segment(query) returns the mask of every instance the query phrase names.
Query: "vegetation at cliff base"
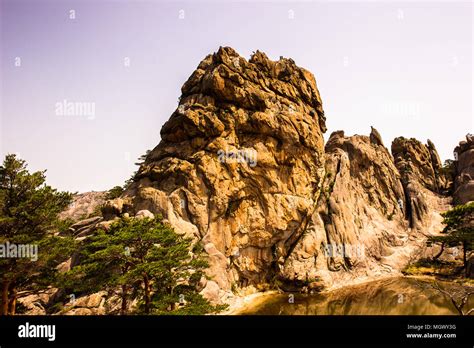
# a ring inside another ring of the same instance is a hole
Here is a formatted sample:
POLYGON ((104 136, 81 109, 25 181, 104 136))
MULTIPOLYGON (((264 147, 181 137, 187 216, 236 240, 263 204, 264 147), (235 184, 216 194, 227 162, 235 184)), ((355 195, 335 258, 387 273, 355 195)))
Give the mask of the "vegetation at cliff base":
POLYGON ((142 314, 201 314, 218 311, 223 308, 213 306, 196 291, 208 265, 203 255, 197 246, 191 253, 192 240, 179 235, 159 218, 152 219, 122 218, 113 223, 108 231, 99 230, 90 238, 81 255, 83 261, 66 274, 64 279, 70 291, 78 293, 88 293, 102 290, 117 291, 121 301, 121 314, 133 313, 142 314), (131 309, 130 303, 133 298, 139 298, 138 306, 131 309))
MULTIPOLYGON (((1 292, 0 315, 12 315, 29 310, 17 299, 27 295, 37 295, 43 291, 52 290, 55 294, 44 307, 46 313, 63 313, 72 308, 65 303, 66 298, 90 295, 105 290, 109 299, 115 295, 119 297, 120 307, 116 313, 131 314, 202 314, 220 311, 225 306, 214 306, 198 293, 204 286, 206 279, 204 272, 208 265, 201 246, 190 239, 178 234, 159 217, 153 219, 124 217, 118 218, 106 228, 96 228, 88 237, 76 238, 70 235, 69 228, 73 222, 69 219, 61 220, 58 216, 72 202, 73 194, 66 192, 60 192, 46 184, 45 171, 29 173, 26 162, 13 155, 7 155, 0 169, 0 288, 1 292)), ((119 186, 109 191, 109 198, 120 195, 123 190, 119 186)))
POLYGON ((463 267, 467 273, 467 255, 473 250, 474 240, 474 202, 472 202, 467 204, 458 206, 442 214, 446 227, 444 228, 442 236, 433 236, 428 239, 428 244, 439 243, 441 246, 440 252, 433 259, 437 259, 442 255, 446 247, 450 247, 461 246, 463 253, 463 267))
POLYGON ((445 227, 438 236, 430 236, 427 240, 427 247, 439 246, 439 250, 431 257, 420 259, 406 267, 403 272, 408 275, 429 275, 446 278, 453 278, 465 277, 465 281, 469 280, 466 278, 472 277, 472 270, 469 264, 469 256, 473 249, 474 227, 474 202, 463 205, 459 205, 448 211, 442 214, 445 227))
POLYGON ((45 171, 30 173, 24 160, 18 158, 14 155, 7 155, 0 167, 0 286, 2 294, 0 314, 5 315, 15 315, 18 293, 19 289, 37 289, 46 286, 57 273, 56 266, 61 262, 68 258, 74 246, 74 241, 69 238, 56 237, 53 233, 62 227, 57 215, 70 204, 72 197, 71 193, 58 191, 45 184, 45 171))

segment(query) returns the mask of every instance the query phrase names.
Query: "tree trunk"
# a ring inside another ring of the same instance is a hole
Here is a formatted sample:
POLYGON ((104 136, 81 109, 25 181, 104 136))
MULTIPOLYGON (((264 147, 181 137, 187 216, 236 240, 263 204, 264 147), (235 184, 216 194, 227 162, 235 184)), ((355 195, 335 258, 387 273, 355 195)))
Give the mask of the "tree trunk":
POLYGON ((2 299, 1 310, 0 314, 3 315, 8 315, 9 295, 8 297, 9 291, 10 282, 6 281, 3 283, 2 290, 2 299))
POLYGON ((441 249, 438 254, 436 254, 433 258, 433 260, 437 260, 442 254, 444 250, 445 246, 445 245, 444 241, 441 245, 441 249))
POLYGON ((467 245, 466 241, 463 241, 463 263, 465 271, 465 274, 466 278, 468 276, 467 259, 467 245))
POLYGON ((149 284, 149 280, 147 275, 145 275, 144 278, 145 301, 145 313, 148 314, 149 314, 150 308, 150 293, 149 284))
MULTIPOLYGON (((171 286, 166 290, 168 290, 168 294, 171 295, 172 298, 173 292, 173 287, 171 286)), ((171 311, 174 311, 176 308, 175 302, 174 301, 171 305, 171 311)))
POLYGON ((11 285, 10 290, 9 308, 8 309, 9 315, 15 315, 16 311, 17 295, 17 291, 15 285, 11 285))
POLYGON ((127 290, 126 285, 122 285, 121 290, 121 302, 122 300, 121 307, 121 315, 125 315, 127 310, 127 290))

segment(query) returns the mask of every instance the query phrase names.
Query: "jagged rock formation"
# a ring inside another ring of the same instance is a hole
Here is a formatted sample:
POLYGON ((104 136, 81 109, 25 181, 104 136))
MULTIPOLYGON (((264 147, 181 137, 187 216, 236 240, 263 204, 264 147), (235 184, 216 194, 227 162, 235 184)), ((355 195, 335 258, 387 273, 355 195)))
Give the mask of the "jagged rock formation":
POLYGON ((234 285, 243 286, 265 282, 273 275, 275 261, 285 257, 306 226, 305 222, 312 213, 319 196, 319 185, 323 175, 323 133, 326 128, 321 101, 314 77, 307 71, 296 66, 292 60, 284 59, 274 62, 258 51, 247 61, 230 48, 220 48, 218 52, 205 58, 183 87, 179 107, 161 130, 162 141, 149 155, 139 170, 134 180, 121 199, 111 203, 105 211, 117 214, 145 209, 163 215, 176 229, 202 241, 211 259, 211 280, 204 291, 212 292, 211 297, 220 297, 234 285))
POLYGON ((455 204, 464 204, 474 200, 474 135, 467 135, 465 141, 461 141, 454 151, 457 155, 457 161, 455 161, 455 180, 454 187, 455 191, 453 197, 455 204))
MULTIPOLYGON (((80 297, 77 300, 73 297, 69 297, 70 301, 56 314, 63 315, 99 315, 117 313, 119 312, 120 305, 117 296, 108 296, 107 291, 101 291, 96 293, 80 297)), ((31 294, 19 298, 18 301, 26 309, 24 314, 31 315, 46 315, 47 311, 46 308, 51 307, 58 299, 63 292, 59 289, 50 287, 35 294, 31 294)))
POLYGON ((416 139, 407 139, 403 137, 399 137, 393 140, 391 148, 395 164, 401 176, 401 180, 404 188, 406 205, 406 216, 410 223, 410 227, 416 227, 421 228, 427 214, 431 213, 431 208, 427 203, 427 194, 445 194, 450 191, 452 180, 443 170, 439 156, 433 143, 429 139, 426 146, 416 139))
POLYGON ((56 288, 48 288, 39 292, 34 294, 28 294, 24 296, 20 293, 19 296, 18 301, 25 309, 25 313, 29 315, 46 315, 46 309, 50 305, 56 294, 58 289, 56 288))
POLYGON ((440 178, 440 169, 442 166, 438 153, 433 143, 429 139, 426 146, 416 139, 407 139, 403 137, 398 137, 393 141, 391 150, 396 164, 400 171, 403 177, 410 177, 415 179, 419 182, 426 188, 434 192, 441 192, 445 181, 440 178))
POLYGON ((370 142, 376 145, 379 145, 384 146, 381 135, 380 134, 375 128, 371 126, 371 132, 369 138, 370 138, 370 142))
MULTIPOLYGON (((304 236, 293 251, 284 266, 282 273, 291 284, 307 282, 310 288, 321 283, 328 286, 338 283, 345 283, 357 279, 365 279, 389 273, 401 269, 417 249, 422 248, 424 239, 421 229, 427 234, 436 233, 440 222, 439 216, 427 216, 425 211, 418 217, 419 229, 411 228, 409 212, 410 206, 405 204, 406 196, 402 178, 389 152, 383 145, 380 135, 373 127, 370 136, 345 136, 343 131, 333 132, 325 147, 325 179, 317 210, 313 216, 304 236)), ((430 198, 421 200, 424 208, 440 211, 441 200, 429 191, 425 193, 430 198)), ((413 168, 418 172, 424 169, 414 164, 413 168)), ((419 185, 418 180, 414 177, 413 184, 419 185)), ((403 144, 403 151, 411 149, 403 144)))
MULTIPOLYGON (((373 127, 370 136, 345 136, 342 131, 334 132, 324 148, 323 135, 326 129, 321 99, 313 75, 295 64, 290 58, 272 61, 258 51, 247 61, 230 48, 220 48, 217 53, 207 56, 183 86, 179 106, 161 130, 161 142, 147 157, 129 186, 120 198, 108 202, 103 210, 105 220, 125 214, 133 216, 144 210, 160 215, 180 233, 184 233, 202 243, 210 259, 209 280, 205 280, 204 295, 216 302, 227 301, 233 288, 261 285, 279 281, 283 286, 317 290, 398 272, 424 245, 425 235, 441 231, 440 212, 447 209, 449 201, 440 195, 448 185, 440 173, 441 164, 433 144, 424 145, 413 139, 397 138, 392 145, 393 157, 384 146, 381 135, 373 127)), ((109 221, 95 222, 103 225, 109 221)))

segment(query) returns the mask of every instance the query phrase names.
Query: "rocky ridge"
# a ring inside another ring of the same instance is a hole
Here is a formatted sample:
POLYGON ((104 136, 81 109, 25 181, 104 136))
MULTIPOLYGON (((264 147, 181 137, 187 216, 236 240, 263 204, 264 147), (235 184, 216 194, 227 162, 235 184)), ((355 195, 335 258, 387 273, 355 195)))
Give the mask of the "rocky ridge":
MULTIPOLYGON (((84 239, 97 228, 107 229, 115 218, 122 216, 151 217, 159 213, 177 231, 201 243, 209 257, 208 279, 203 279, 203 295, 216 303, 231 303, 236 296, 277 286, 286 290, 319 291, 397 274, 406 264, 426 253, 426 236, 438 234, 442 229, 440 213, 451 208, 451 191, 458 202, 468 200, 474 160, 472 137, 459 145, 454 178, 442 165, 434 145, 429 139, 426 145, 415 139, 396 138, 389 152, 379 133, 373 126, 369 135, 346 136, 343 131, 333 132, 325 145, 323 138, 326 128, 321 98, 313 75, 290 59, 271 60, 259 50, 247 61, 229 47, 222 47, 215 53, 207 56, 183 85, 179 106, 161 130, 161 142, 150 153, 121 197, 106 202, 102 210, 103 216, 79 222, 72 226, 71 233, 77 238, 84 239)), ((97 314, 114 307, 114 300, 97 295, 94 299, 95 308, 78 307, 68 310, 69 314, 97 314)), ((62 265, 65 271, 73 266, 74 262, 62 265)), ((88 296, 79 303, 90 303, 88 296)))
POLYGON ((398 272, 423 249, 426 236, 441 231, 441 212, 449 208, 449 197, 444 197, 451 183, 441 171, 442 165, 433 143, 425 145, 414 139, 397 138, 392 145, 392 155, 384 146, 381 135, 373 127, 369 136, 356 135, 347 137, 343 131, 333 132, 325 147, 322 134, 326 131, 324 111, 314 76, 304 69, 297 67, 291 58, 272 61, 258 51, 247 61, 230 48, 222 46, 216 53, 206 57, 183 86, 179 106, 161 130, 161 142, 150 154, 121 198, 108 202, 104 211, 107 218, 145 210, 161 215, 179 232, 191 236, 202 243, 211 260, 210 277, 202 293, 216 302, 226 302, 232 295, 231 289, 251 287, 262 289, 276 282, 289 289, 317 290, 334 287, 354 281, 398 272))
MULTIPOLYGON (((397 273, 424 248, 424 242, 427 235, 436 234, 440 231, 442 219, 439 213, 449 208, 449 199, 422 186, 421 177, 414 175, 408 183, 400 173, 399 164, 384 146, 379 134, 373 127, 370 136, 355 135, 347 137, 342 130, 331 134, 325 148, 325 179, 317 210, 312 216, 305 234, 285 263, 282 272, 289 284, 307 285, 310 289, 332 288, 342 285, 397 273), (414 218, 410 213, 420 206, 424 208, 414 218)), ((402 144, 401 149, 406 153, 418 142, 413 139, 402 144)), ((427 170, 421 164, 415 165, 416 172, 420 173, 427 170)))

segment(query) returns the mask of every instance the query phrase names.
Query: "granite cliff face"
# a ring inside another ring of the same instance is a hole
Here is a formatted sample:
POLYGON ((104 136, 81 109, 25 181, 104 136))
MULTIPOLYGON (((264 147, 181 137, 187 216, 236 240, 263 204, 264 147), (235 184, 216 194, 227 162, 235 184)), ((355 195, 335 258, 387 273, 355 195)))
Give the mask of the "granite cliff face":
POLYGON ((211 266, 210 275, 213 280, 209 281, 204 291, 214 298, 223 296, 234 285, 243 286, 265 283, 274 275, 277 260, 283 260, 305 229, 306 224, 314 209, 320 193, 320 183, 324 175, 323 160, 323 133, 325 129, 325 120, 320 97, 314 77, 304 69, 298 68, 292 60, 286 58, 273 63, 262 52, 257 52, 247 61, 230 48, 221 48, 218 52, 205 58, 183 87, 179 106, 161 130, 162 141, 150 154, 122 198, 110 204, 111 213, 135 212, 144 209, 160 214, 180 231, 202 242, 210 257, 211 266))
MULTIPOLYGON (((349 137, 345 136, 343 131, 333 132, 325 147, 325 178, 317 210, 312 216, 311 221, 302 238, 284 265, 282 274, 289 280, 288 284, 304 283, 310 288, 333 287, 395 273, 401 269, 424 248, 425 235, 438 233, 441 226, 441 217, 438 213, 448 208, 449 199, 441 196, 436 192, 424 188, 421 177, 413 177, 408 185, 388 150, 384 146, 379 134, 373 127, 370 136, 353 135, 349 137), (421 206, 423 210, 413 219, 410 213, 421 206), (416 226, 411 222, 416 220, 416 226)), ((399 150, 408 153, 414 144, 410 141, 400 145, 399 150)), ((413 171, 420 172, 425 170, 420 163, 413 163, 413 171)))
POLYGON ((441 162, 438 154, 432 142, 429 139, 426 146, 414 138, 408 139, 400 137, 393 140, 391 148, 395 164, 400 174, 405 196, 405 216, 409 222, 409 226, 418 229, 423 228, 427 217, 432 211, 431 207, 428 203, 429 196, 436 194, 446 194, 451 191, 452 179, 449 175, 443 172, 441 162))
POLYGON ((454 187, 455 191, 453 196, 455 204, 463 204, 474 201, 474 135, 468 135, 465 140, 461 141, 454 151, 458 160, 455 161, 455 178, 454 187))
MULTIPOLYGON (((232 289, 249 287, 264 288, 276 282, 289 289, 318 290, 396 273, 420 253, 427 235, 437 233, 442 229, 440 212, 449 209, 450 179, 442 172, 441 162, 433 144, 424 145, 414 139, 397 138, 392 145, 392 155, 386 148, 379 133, 373 127, 369 136, 345 136, 343 131, 334 132, 324 147, 323 134, 326 130, 324 111, 314 76, 296 65, 291 59, 269 60, 265 54, 257 51, 248 61, 226 46, 205 58, 183 86, 179 106, 161 130, 161 142, 147 157, 129 186, 120 198, 108 202, 102 212, 107 220, 123 214, 135 215, 146 210, 154 214, 161 214, 176 230, 201 242, 210 258, 209 280, 204 280, 204 295, 216 302, 226 302, 232 295, 232 289)), ((456 185, 465 185, 460 178, 456 185)))

